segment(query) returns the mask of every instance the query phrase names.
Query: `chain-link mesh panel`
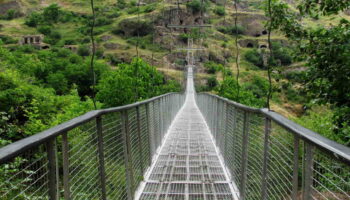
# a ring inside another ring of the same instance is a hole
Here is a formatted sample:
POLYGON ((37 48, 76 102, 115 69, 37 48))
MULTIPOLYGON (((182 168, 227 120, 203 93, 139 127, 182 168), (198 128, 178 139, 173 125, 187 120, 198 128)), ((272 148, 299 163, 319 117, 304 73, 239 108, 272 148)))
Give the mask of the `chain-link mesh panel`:
POLYGON ((0 199, 4 200, 29 199, 48 199, 48 162, 46 150, 46 145, 41 145, 31 149, 20 155, 13 160, 5 164, 0 166, 0 199))

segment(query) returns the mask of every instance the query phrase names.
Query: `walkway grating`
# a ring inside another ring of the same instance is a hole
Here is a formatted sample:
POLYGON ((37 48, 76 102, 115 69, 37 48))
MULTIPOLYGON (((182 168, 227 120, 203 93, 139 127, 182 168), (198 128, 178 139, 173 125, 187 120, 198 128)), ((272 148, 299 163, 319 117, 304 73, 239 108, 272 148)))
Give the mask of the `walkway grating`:
POLYGON ((189 68, 188 75, 186 100, 184 105, 177 115, 169 131, 156 159, 151 168, 145 176, 145 180, 140 188, 140 194, 136 195, 136 199, 147 200, 230 200, 237 199, 228 176, 220 159, 209 130, 203 117, 195 102, 193 82, 192 68, 189 68))

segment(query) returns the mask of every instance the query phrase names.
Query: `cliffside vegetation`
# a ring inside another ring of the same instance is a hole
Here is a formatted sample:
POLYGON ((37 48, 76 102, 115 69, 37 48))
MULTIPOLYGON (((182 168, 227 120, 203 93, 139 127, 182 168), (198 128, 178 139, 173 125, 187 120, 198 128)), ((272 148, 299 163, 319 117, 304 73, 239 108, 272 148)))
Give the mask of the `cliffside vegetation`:
MULTIPOLYGON (((271 69, 273 95, 271 99, 271 108, 294 120, 339 142, 349 145, 349 106, 349 96, 348 35, 350 17, 346 14, 349 7, 347 1, 327 1, 307 0, 299 5, 293 1, 271 0, 272 13, 267 12, 267 4, 252 0, 240 1, 237 5, 237 13, 233 4, 222 1, 200 1, 194 0, 178 7, 167 1, 138 2, 122 0, 112 1, 96 2, 96 15, 94 35, 96 39, 96 56, 95 67, 97 80, 96 95, 99 108, 122 105, 171 91, 180 91, 183 75, 186 53, 175 49, 185 47, 189 38, 194 38, 195 47, 203 46, 205 50, 196 53, 197 64, 196 85, 198 91, 212 92, 254 107, 265 107, 268 93, 270 89, 267 69, 271 69), (176 23, 191 24, 210 24, 211 28, 182 30, 168 28, 167 25, 176 23), (271 46, 268 40, 270 24, 271 29, 271 46), (273 57, 268 55, 270 46, 273 52, 273 57), (139 69, 136 77, 134 69, 139 69)), ((35 133, 93 109, 92 75, 89 66, 91 54, 91 43, 90 34, 92 18, 89 2, 80 0, 40 1, 24 1, 0 1, 1 10, 0 29, 1 50, 0 59, 0 128, 2 145, 35 133), (29 45, 18 45, 24 35, 43 35, 43 44, 50 46, 45 51, 29 45)))

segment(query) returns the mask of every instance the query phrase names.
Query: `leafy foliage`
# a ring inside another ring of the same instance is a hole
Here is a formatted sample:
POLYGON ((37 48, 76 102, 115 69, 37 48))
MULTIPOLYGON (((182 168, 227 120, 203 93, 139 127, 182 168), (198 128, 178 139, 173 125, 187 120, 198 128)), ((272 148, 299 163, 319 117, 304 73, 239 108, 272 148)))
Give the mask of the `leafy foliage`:
MULTIPOLYGON (((218 91, 219 95, 232 100, 243 104, 246 105, 254 107, 261 108, 265 106, 265 98, 263 98, 257 94, 254 94, 247 85, 240 89, 240 91, 238 99, 237 98, 237 87, 239 87, 235 78, 231 77, 227 77, 220 85, 218 89, 218 91)), ((260 92, 258 93, 263 93, 264 91, 260 92)))
POLYGON ((171 91, 180 91, 180 85, 170 80, 165 80, 165 77, 161 73, 157 72, 156 68, 148 64, 141 59, 136 58, 129 64, 122 64, 118 65, 118 70, 105 74, 100 82, 97 87, 99 91, 97 94, 97 99, 104 103, 105 107, 118 106, 131 103, 137 100, 145 99, 164 93, 171 91))
POLYGON ((187 8, 191 9, 192 13, 195 14, 201 12, 205 12, 207 11, 209 7, 209 3, 207 1, 193 0, 191 1, 190 1, 186 4, 187 8))
POLYGON ((214 13, 220 16, 225 16, 226 14, 225 7, 221 6, 217 6, 216 8, 215 6, 214 13))
MULTIPOLYGON (((299 22, 300 17, 310 16, 315 18, 321 15, 332 15, 350 7, 349 1, 338 0, 334 1, 328 1, 310 0, 302 2, 298 6, 301 12, 299 17, 291 11, 286 3, 274 0, 272 6, 273 10, 272 14, 275 20, 272 27, 283 32, 297 44, 299 59, 305 60, 308 67, 308 71, 305 79, 307 84, 306 90, 310 93, 310 97, 314 98, 320 103, 330 103, 335 106, 334 110, 336 111, 333 118, 337 125, 333 128, 338 135, 343 135, 347 133, 350 126, 350 103, 350 95, 349 97, 350 90, 346 83, 350 81, 349 55, 350 49, 350 39, 349 34, 350 22, 344 19, 340 20, 338 24, 330 27, 325 27, 321 26, 314 28, 304 27, 299 22)), ((345 143, 349 143, 346 135, 343 138, 345 143)))
POLYGON ((245 30, 246 29, 242 26, 240 25, 234 26, 236 25, 232 25, 230 26, 222 26, 218 27, 218 31, 219 31, 225 34, 233 35, 233 36, 237 35, 238 32, 239 35, 244 34, 245 30))
POLYGON ((214 74, 218 71, 222 70, 223 69, 223 65, 222 64, 218 64, 212 61, 208 61, 210 62, 206 62, 204 65, 204 66, 209 74, 214 74))
POLYGON ((262 55, 257 51, 259 50, 255 48, 250 50, 249 50, 246 52, 245 52, 244 56, 246 60, 250 62, 256 66, 258 66, 260 68, 264 68, 264 63, 262 55))

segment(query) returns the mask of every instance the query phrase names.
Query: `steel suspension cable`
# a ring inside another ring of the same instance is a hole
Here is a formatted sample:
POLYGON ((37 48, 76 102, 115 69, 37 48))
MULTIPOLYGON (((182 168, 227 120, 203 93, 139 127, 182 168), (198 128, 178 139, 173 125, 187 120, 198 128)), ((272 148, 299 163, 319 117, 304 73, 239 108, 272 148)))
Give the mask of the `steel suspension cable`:
POLYGON ((270 54, 269 59, 267 66, 268 77, 269 85, 269 89, 267 97, 266 104, 267 107, 270 111, 270 102, 272 95, 272 82, 271 73, 272 68, 271 63, 273 59, 273 52, 271 39, 272 25, 274 19, 272 15, 272 1, 270 0, 268 0, 268 13, 269 17, 268 30, 268 42, 269 50, 270 54))
POLYGON ((137 61, 136 62, 136 66, 134 74, 136 78, 135 89, 135 102, 138 101, 139 97, 138 83, 139 69, 139 64, 140 60, 139 57, 139 49, 140 35, 139 31, 140 27, 140 0, 138 0, 137 5, 137 35, 136 52, 136 57, 137 61))
POLYGON ((94 35, 94 30, 96 17, 95 12, 94 4, 94 0, 91 0, 90 3, 91 8, 92 12, 92 22, 90 31, 90 35, 92 46, 92 53, 90 63, 90 69, 92 77, 92 82, 93 80, 92 87, 92 98, 95 110, 97 109, 96 100, 96 76, 94 66, 94 62, 96 50, 94 35))
POLYGON ((235 27, 236 31, 235 38, 236 56, 235 60, 236 64, 236 70, 237 68, 236 76, 237 92, 236 101, 239 102, 240 92, 240 88, 239 79, 240 73, 239 58, 240 54, 239 50, 238 37, 239 30, 238 32, 238 9, 237 5, 239 0, 235 0, 234 2, 235 16, 235 27))

